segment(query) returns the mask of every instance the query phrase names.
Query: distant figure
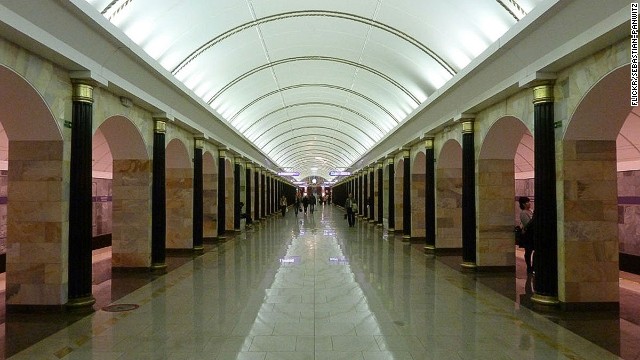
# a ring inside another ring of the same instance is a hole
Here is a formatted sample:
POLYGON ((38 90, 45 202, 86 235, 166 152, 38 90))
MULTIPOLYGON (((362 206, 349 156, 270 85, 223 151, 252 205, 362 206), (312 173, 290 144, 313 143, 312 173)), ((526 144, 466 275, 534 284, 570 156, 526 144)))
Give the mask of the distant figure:
POLYGON ((355 224, 355 214, 353 208, 355 204, 352 193, 349 193, 349 194, 344 206, 347 212, 347 218, 349 226, 349 227, 353 227, 355 224))
POLYGON ((519 206, 521 210, 520 217, 522 232, 521 242, 520 246, 524 248, 525 252, 524 256, 528 274, 533 273, 532 257, 534 251, 533 226, 533 212, 531 209, 530 199, 525 196, 519 198, 519 206))
POLYGON ((310 211, 312 215, 314 213, 314 209, 317 202, 317 200, 314 194, 311 194, 309 200, 310 211))
POLYGON ((308 207, 309 203, 309 199, 308 195, 305 195, 302 200, 302 201, 304 212, 305 215, 307 212, 308 207))
POLYGON ((280 199, 280 205, 283 218, 284 217, 286 212, 287 205, 287 201, 286 196, 282 195, 280 199))

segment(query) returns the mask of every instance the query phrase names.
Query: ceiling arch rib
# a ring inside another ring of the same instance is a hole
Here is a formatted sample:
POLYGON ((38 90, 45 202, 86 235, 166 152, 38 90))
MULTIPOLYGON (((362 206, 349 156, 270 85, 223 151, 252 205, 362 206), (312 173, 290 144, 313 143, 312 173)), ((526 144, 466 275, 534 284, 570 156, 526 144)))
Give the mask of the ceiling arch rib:
POLYGON ((190 54, 175 67, 171 72, 175 75, 177 74, 202 53, 210 49, 220 42, 238 33, 262 24, 274 21, 300 17, 330 17, 358 22, 368 26, 372 26, 379 29, 394 35, 407 42, 419 49, 438 63, 448 72, 453 76, 457 73, 451 65, 428 47, 409 35, 387 24, 376 21, 372 19, 353 14, 334 11, 312 10, 306 10, 304 11, 296 11, 271 15, 241 25, 227 31, 217 36, 201 46, 190 54))
POLYGON ((325 152, 334 156, 335 158, 341 160, 338 162, 344 162, 344 166, 347 166, 351 164, 347 164, 348 160, 344 155, 344 153, 339 151, 334 147, 329 146, 322 144, 309 144, 305 145, 300 145, 295 147, 295 150, 293 150, 283 153, 280 158, 281 161, 286 161, 290 155, 296 153, 304 151, 316 150, 325 152))
POLYGON ((320 61, 333 62, 348 65, 366 71, 383 79, 398 89, 413 101, 418 106, 420 103, 419 99, 401 84, 383 72, 357 62, 334 57, 322 56, 312 55, 314 56, 302 56, 277 60, 262 65, 249 70, 238 76, 230 82, 220 88, 211 98, 207 100, 208 104, 212 105, 215 100, 226 91, 241 81, 264 70, 269 70, 276 66, 294 62, 309 61, 320 61))
POLYGON ((304 143, 309 143, 313 142, 318 143, 325 143, 342 150, 345 157, 352 161, 361 155, 349 144, 332 137, 324 135, 307 135, 301 140, 302 137, 292 138, 287 140, 278 146, 279 149, 274 148, 268 155, 273 159, 280 157, 288 148, 304 143), (350 150, 347 149, 341 145, 346 145, 350 150), (289 142, 297 139, 299 141, 289 142))
MULTIPOLYGON (((315 119, 324 119, 337 122, 341 125, 351 127, 357 131, 368 137, 371 142, 375 142, 377 140, 370 136, 370 134, 362 130, 356 126, 344 120, 335 117, 319 115, 308 115, 304 116, 301 116, 288 119, 276 124, 264 131, 256 138, 255 137, 254 143, 258 144, 261 148, 269 145, 275 138, 274 136, 268 137, 270 139, 265 143, 260 143, 260 138, 263 136, 268 135, 271 130, 275 131, 277 127, 289 125, 288 122, 295 122, 296 120, 315 119)), ((290 129, 294 128, 292 125, 290 129)))
POLYGON ((234 120, 243 112, 256 103, 273 95, 281 93, 290 90, 294 90, 304 88, 324 88, 337 90, 348 93, 363 99, 381 110, 389 116, 396 124, 401 121, 382 105, 369 97, 359 92, 336 85, 326 84, 298 84, 281 88, 263 95, 255 99, 243 107, 237 112, 229 118, 229 122, 233 124, 234 120))
POLYGON ((344 106, 336 104, 323 102, 307 102, 303 103, 291 104, 272 111, 249 124, 249 126, 244 129, 240 129, 249 139, 253 141, 252 136, 253 135, 250 131, 253 127, 264 120, 268 117, 279 112, 287 110, 293 108, 303 106, 317 105, 334 107, 348 112, 355 115, 360 118, 377 128, 380 132, 385 133, 385 132, 380 126, 370 119, 364 115, 354 110, 344 106))
MULTIPOLYGON (((318 131, 327 131, 332 133, 336 133, 340 135, 343 135, 355 143, 359 145, 363 149, 369 148, 364 144, 363 144, 357 139, 351 135, 343 131, 334 128, 322 126, 302 126, 293 129, 290 131, 284 132, 278 135, 273 137, 273 140, 278 139, 284 136, 296 137, 294 134, 296 131, 301 132, 306 132, 306 130, 312 131, 317 130, 308 134, 311 136, 313 136, 321 133, 317 132, 318 131)), ((267 149, 266 145, 263 149, 267 149)))
POLYGON ((338 167, 347 167, 349 164, 346 163, 343 158, 340 157, 331 153, 326 152, 322 150, 314 149, 301 149, 303 150, 298 150, 294 153, 289 154, 285 160, 288 164, 292 164, 297 159, 301 156, 308 158, 310 153, 314 155, 313 160, 317 163, 323 163, 327 160, 321 161, 315 157, 330 158, 332 164, 334 164, 338 167))

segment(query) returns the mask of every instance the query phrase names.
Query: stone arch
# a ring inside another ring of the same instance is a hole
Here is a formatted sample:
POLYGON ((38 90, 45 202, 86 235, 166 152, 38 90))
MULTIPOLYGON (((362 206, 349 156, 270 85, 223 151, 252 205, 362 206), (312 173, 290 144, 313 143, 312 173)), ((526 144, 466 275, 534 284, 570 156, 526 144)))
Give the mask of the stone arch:
POLYGON ((495 121, 486 133, 481 144, 476 168, 477 174, 477 214, 478 224, 476 261, 478 266, 504 267, 515 268, 515 251, 513 230, 515 223, 514 215, 515 187, 514 183, 516 163, 515 159, 529 154, 518 155, 518 148, 526 149, 521 145, 524 137, 531 134, 525 124, 518 118, 511 116, 503 116, 495 121))
POLYGON ((8 170, 10 174, 10 185, 8 189, 6 259, 6 306, 21 305, 59 305, 67 302, 68 270, 66 249, 67 245, 69 176, 64 151, 64 139, 60 127, 45 100, 27 80, 8 68, 0 65, 0 118, 8 139, 8 170))
POLYGON ((612 71, 603 77, 585 94, 570 118, 562 139, 560 152, 561 156, 557 165, 557 187, 561 200, 558 205, 558 278, 558 295, 561 302, 619 303, 619 264, 616 138, 632 108, 629 101, 628 75, 631 68, 627 65, 612 71))
POLYGON ((183 249, 189 249, 193 248, 193 229, 192 225, 193 221, 193 173, 192 162, 186 145, 179 138, 174 138, 166 145, 166 244, 167 248, 183 249))
POLYGON ((426 156, 424 152, 418 151, 414 156, 411 168, 411 221, 411 238, 425 238, 426 234, 425 221, 425 198, 426 176, 426 156))
POLYGON ((152 165, 143 136, 133 122, 125 116, 117 115, 108 118, 99 126, 94 135, 94 170, 107 170, 109 165, 112 173, 111 189, 112 201, 112 266, 117 267, 148 268, 151 264, 151 203, 152 165), (96 143, 96 138, 102 138, 106 141, 96 143), (97 160, 96 154, 101 154, 97 160), (104 158, 111 161, 103 161, 104 158))
POLYGON ((462 245, 462 149, 461 144, 456 140, 450 139, 445 142, 437 155, 436 171, 436 239, 435 243, 436 251, 441 251, 445 249, 461 249, 462 245))
POLYGON ((203 237, 212 240, 217 236, 217 186, 218 188, 217 162, 212 153, 208 151, 203 153, 203 208, 203 237))

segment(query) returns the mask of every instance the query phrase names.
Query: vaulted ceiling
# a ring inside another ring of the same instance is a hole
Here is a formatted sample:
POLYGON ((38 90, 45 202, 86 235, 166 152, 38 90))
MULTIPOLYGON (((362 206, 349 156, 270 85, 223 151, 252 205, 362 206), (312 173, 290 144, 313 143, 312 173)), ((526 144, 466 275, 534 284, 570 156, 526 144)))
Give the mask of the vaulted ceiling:
POLYGON ((543 0, 187 0, 86 0, 89 4, 121 30, 162 66, 216 111, 228 125, 254 144, 275 164, 286 171, 300 172, 299 179, 315 175, 330 179, 329 171, 347 169, 378 142, 403 123, 417 107, 543 0))

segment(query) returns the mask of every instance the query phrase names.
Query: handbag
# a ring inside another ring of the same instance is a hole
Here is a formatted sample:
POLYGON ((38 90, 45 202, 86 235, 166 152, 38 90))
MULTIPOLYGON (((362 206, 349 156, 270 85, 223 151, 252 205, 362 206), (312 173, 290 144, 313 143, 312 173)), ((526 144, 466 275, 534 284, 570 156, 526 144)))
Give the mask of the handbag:
POLYGON ((515 226, 514 231, 515 245, 517 245, 519 247, 523 247, 522 244, 522 228, 519 226, 515 226))

